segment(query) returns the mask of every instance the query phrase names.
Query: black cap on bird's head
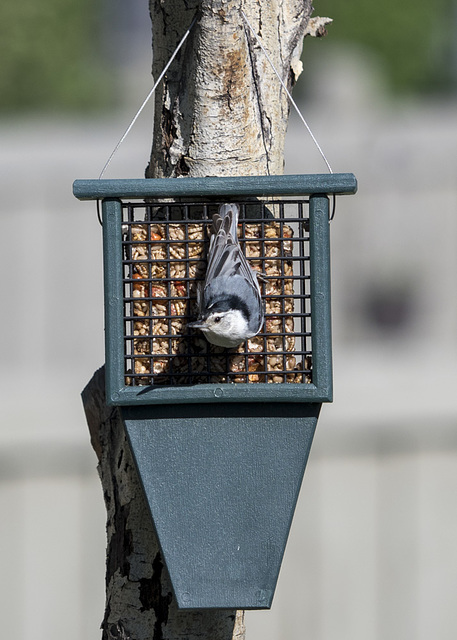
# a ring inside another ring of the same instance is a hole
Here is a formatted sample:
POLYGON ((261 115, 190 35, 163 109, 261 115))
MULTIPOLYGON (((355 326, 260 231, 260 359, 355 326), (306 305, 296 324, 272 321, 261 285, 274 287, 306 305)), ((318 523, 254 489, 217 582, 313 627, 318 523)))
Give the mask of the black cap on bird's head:
POLYGON ((196 321, 192 323, 188 323, 188 326, 192 328, 201 328, 207 326, 206 322, 209 317, 219 313, 224 314, 233 310, 239 310, 247 322, 249 321, 249 310, 247 305, 243 299, 237 295, 231 294, 233 295, 226 295, 217 299, 207 307, 196 321))

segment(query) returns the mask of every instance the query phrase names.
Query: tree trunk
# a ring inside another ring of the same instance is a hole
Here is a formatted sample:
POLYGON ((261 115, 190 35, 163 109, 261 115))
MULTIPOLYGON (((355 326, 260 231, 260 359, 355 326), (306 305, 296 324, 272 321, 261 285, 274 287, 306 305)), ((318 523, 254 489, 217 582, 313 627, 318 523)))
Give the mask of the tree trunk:
POLYGON ((242 17, 241 9, 261 39, 279 73, 288 86, 292 87, 301 70, 300 58, 303 40, 312 9, 311 0, 275 0, 244 4, 239 0, 149 0, 153 27, 153 74, 156 78, 171 56, 177 44, 198 10, 198 19, 186 43, 167 73, 161 87, 156 91, 153 147, 147 177, 250 175, 283 174, 283 151, 289 111, 288 99, 263 52, 242 17))
POLYGON ((98 466, 107 512, 106 608, 102 628, 102 640, 225 640, 244 640, 244 613, 230 610, 179 610, 173 598, 170 579, 162 560, 152 522, 130 451, 118 409, 106 406, 104 367, 96 372, 82 394, 83 402, 93 447, 98 457, 98 466))
MULTIPOLYGON (((310 0, 276 0, 243 4, 238 0, 149 0, 153 27, 153 74, 156 78, 170 58, 182 36, 198 12, 198 18, 188 39, 156 92, 153 143, 147 177, 250 175, 281 174, 283 170, 283 152, 289 109, 287 99, 265 56, 243 19, 241 7, 268 51, 278 71, 291 89, 301 69, 300 57, 303 39, 312 9, 310 0)), ((174 601, 169 577, 163 564, 150 516, 138 479, 118 411, 105 405, 104 370, 99 370, 82 394, 92 442, 99 460, 99 469, 107 511, 107 532, 106 609, 103 624, 103 640, 224 640, 243 639, 245 633, 243 612, 232 610, 179 611, 174 601)))

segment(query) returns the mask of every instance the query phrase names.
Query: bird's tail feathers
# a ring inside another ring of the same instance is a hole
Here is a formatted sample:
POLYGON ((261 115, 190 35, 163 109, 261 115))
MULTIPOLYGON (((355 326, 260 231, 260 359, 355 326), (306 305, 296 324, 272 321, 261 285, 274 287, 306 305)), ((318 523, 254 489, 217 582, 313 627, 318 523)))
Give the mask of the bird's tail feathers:
POLYGON ((235 242, 237 238, 237 230, 239 214, 239 205, 231 203, 229 204, 224 204, 219 207, 219 212, 213 216, 212 234, 216 234, 220 231, 221 227, 227 235, 230 234, 235 242))

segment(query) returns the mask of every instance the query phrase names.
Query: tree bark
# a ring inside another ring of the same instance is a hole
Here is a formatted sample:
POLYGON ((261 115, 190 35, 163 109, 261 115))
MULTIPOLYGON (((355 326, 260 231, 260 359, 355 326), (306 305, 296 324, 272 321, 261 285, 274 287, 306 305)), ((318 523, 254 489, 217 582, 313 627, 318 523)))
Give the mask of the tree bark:
POLYGON ((272 0, 268 2, 245 3, 239 0, 149 0, 153 29, 153 74, 156 78, 171 56, 180 39, 198 11, 198 19, 186 43, 167 73, 155 99, 154 137, 150 162, 146 172, 147 177, 250 175, 282 174, 284 165, 283 154, 289 111, 288 99, 263 52, 241 16, 242 9, 262 41, 279 73, 290 89, 301 72, 300 58, 303 40, 312 9, 311 0, 272 0))
MULTIPOLYGON (((194 17, 199 16, 189 37, 157 90, 155 99, 154 136, 147 177, 250 175, 281 174, 283 170, 283 151, 289 111, 288 101, 270 65, 240 14, 243 9, 289 88, 293 86, 301 70, 300 58, 303 40, 312 9, 311 0, 275 0, 245 4, 239 0, 149 0, 153 29, 153 76, 159 75, 194 17)), ((104 391, 104 369, 98 370, 82 394, 93 447, 100 461, 98 466, 107 510, 107 530, 106 609, 102 627, 104 640, 243 640, 245 633, 243 612, 231 610, 179 611, 174 603, 170 580, 162 560, 150 516, 136 472, 118 410, 106 406, 104 391)))
POLYGON ((96 372, 82 393, 82 397, 93 448, 98 458, 98 467, 107 513, 106 609, 102 627, 102 640, 214 640, 244 640, 244 613, 230 610, 179 610, 173 598, 170 579, 162 559, 151 519, 126 438, 119 411, 106 405, 104 367, 96 372))

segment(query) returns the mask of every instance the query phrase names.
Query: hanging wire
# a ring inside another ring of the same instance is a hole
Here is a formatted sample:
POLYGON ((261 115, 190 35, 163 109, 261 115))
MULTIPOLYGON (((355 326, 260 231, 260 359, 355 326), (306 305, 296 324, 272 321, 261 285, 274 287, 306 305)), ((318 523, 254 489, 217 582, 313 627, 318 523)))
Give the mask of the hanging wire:
MULTIPOLYGON (((136 122, 139 116, 149 101, 181 48, 189 35, 197 19, 198 14, 196 14, 193 19, 190 25, 184 34, 164 68, 157 79, 149 93, 138 110, 127 128, 110 155, 103 168, 98 178, 101 179, 106 171, 114 156, 136 122)), ((101 226, 103 225, 100 210, 100 200, 96 201, 98 219, 101 226)))
POLYGON ((307 130, 325 163, 330 173, 334 173, 323 151, 305 119, 287 87, 276 68, 262 42, 249 21, 244 12, 240 10, 242 16, 247 25, 252 33, 267 59, 270 65, 277 77, 288 98, 307 130))
POLYGON ((329 222, 331 222, 334 218, 336 210, 336 195, 334 192, 332 195, 332 210, 331 214, 329 218, 329 222))
MULTIPOLYGON (((312 131, 296 103, 293 99, 291 94, 275 66, 263 44, 244 12, 240 10, 242 17, 252 33, 278 79, 288 98, 307 130, 325 163, 330 173, 334 173, 324 153, 312 131)), ((336 194, 333 194, 332 199, 332 211, 328 221, 331 222, 334 218, 336 210, 336 194)))
MULTIPOLYGON (((189 35, 197 19, 196 14, 191 23, 155 83, 117 144, 106 162, 98 178, 101 179, 106 171, 114 156, 136 122, 139 116, 153 95, 162 79, 189 35)), ((333 173, 331 166, 312 131, 275 66, 263 44, 244 12, 240 10, 241 15, 246 24, 249 28, 278 79, 288 98, 305 127, 324 161, 330 173, 333 173)), ((97 200, 97 218, 102 226, 102 220, 100 210, 100 200, 97 200)), ((336 197, 334 193, 332 210, 330 221, 334 218, 336 207, 336 197)))
POLYGON ((96 202, 96 206, 97 216, 100 226, 103 226, 102 218, 100 208, 101 199, 97 199, 96 202))
POLYGON ((197 15, 196 15, 180 41, 178 44, 171 57, 164 68, 147 96, 140 107, 108 159, 103 168, 98 178, 101 179, 115 154, 131 130, 139 116, 150 99, 179 51, 190 33, 197 19, 197 15))

